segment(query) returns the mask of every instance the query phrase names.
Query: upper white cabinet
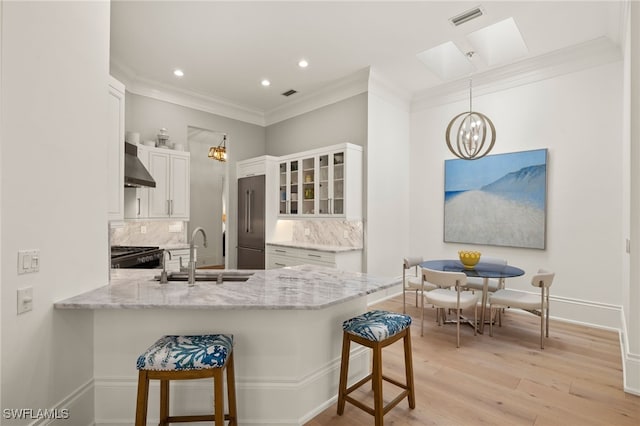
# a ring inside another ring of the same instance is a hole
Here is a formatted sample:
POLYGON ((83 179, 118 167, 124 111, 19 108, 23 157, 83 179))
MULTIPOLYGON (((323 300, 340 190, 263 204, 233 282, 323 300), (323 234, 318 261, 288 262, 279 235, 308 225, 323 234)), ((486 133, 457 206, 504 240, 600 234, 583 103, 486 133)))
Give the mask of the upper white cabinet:
POLYGON ((337 217, 351 219, 360 219, 362 215, 362 147, 351 144, 340 144, 319 150, 309 151, 281 158, 279 162, 278 178, 279 182, 279 215, 291 218, 298 217, 337 217))
POLYGON ((179 220, 189 220, 190 212, 190 156, 189 152, 174 151, 162 148, 147 147, 138 145, 138 156, 156 182, 156 188, 125 188, 125 219, 164 219, 169 218, 179 220))
POLYGON ((108 118, 109 122, 108 133, 107 161, 108 171, 108 186, 107 190, 108 202, 108 220, 113 221, 122 221, 124 218, 124 144, 125 128, 124 124, 125 116, 125 86, 114 78, 110 77, 108 87, 108 118))
POLYGON ((149 171, 156 182, 156 187, 149 190, 149 218, 164 218, 189 219, 190 185, 190 158, 189 153, 169 151, 165 149, 154 149, 149 151, 149 171))

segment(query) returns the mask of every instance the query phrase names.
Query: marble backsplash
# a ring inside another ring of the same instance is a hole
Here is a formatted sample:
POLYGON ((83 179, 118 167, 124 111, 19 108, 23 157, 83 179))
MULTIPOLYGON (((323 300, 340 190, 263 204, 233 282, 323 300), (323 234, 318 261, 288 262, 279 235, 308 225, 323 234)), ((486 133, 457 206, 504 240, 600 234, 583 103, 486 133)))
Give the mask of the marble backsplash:
MULTIPOLYGON (((284 239, 299 243, 346 247, 353 247, 362 248, 364 239, 363 234, 363 221, 331 220, 313 219, 315 220, 295 220, 287 221, 290 234, 284 239)), ((188 243, 186 222, 178 221, 137 221, 135 222, 126 222, 122 227, 114 227, 110 229, 110 239, 111 245, 139 246, 167 246, 184 244, 188 243)))
POLYGON ((110 229, 110 239, 111 245, 140 246, 166 246, 183 244, 187 242, 186 233, 186 223, 181 221, 148 221, 146 222, 125 222, 124 226, 120 227, 115 227, 110 229))
POLYGON ((292 241, 302 243, 336 246, 347 247, 363 247, 363 221, 333 220, 319 220, 294 220, 292 226, 292 241))

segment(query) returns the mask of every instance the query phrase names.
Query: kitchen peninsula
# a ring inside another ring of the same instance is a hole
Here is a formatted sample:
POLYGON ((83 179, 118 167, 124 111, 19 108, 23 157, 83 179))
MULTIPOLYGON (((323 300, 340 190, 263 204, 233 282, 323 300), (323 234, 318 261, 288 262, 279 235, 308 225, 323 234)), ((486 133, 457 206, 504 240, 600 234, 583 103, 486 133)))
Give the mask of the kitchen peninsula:
MULTIPOLYGON (((287 268, 255 271, 246 282, 229 282, 201 281, 191 288, 184 281, 161 284, 153 278, 158 270, 112 270, 111 284, 56 303, 55 308, 59 310, 90 309, 94 311, 94 373, 97 424, 131 423, 135 410, 136 373, 135 364, 137 356, 163 334, 234 333, 239 420, 241 424, 265 424, 300 425, 331 404, 336 397, 341 345, 341 322, 367 310, 367 295, 390 288, 400 283, 399 279, 374 277, 362 273, 342 271, 315 265, 300 265, 287 268)), ((176 413, 206 411, 211 407, 212 390, 209 382, 177 383, 173 409, 176 413)), ((354 347, 350 371, 353 378, 364 377, 368 368, 368 352, 354 347)), ((158 388, 151 387, 150 403, 157 404, 158 388)), ((157 416, 157 408, 151 404, 150 413, 157 416)))

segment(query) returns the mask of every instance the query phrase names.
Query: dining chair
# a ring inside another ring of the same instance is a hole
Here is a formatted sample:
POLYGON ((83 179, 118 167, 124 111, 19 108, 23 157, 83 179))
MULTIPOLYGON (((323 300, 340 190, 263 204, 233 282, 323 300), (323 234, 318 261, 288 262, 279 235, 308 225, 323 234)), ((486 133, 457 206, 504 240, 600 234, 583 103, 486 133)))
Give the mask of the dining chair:
MULTIPOLYGON (((549 289, 554 279, 555 273, 543 269, 539 269, 537 274, 532 277, 531 282, 532 286, 540 288, 540 295, 537 294, 507 289, 500 289, 490 295, 490 306, 491 316, 493 316, 494 309, 501 308, 515 308, 524 310, 540 317, 540 347, 544 350, 544 339, 546 330, 546 337, 549 337, 549 289)), ((490 336, 493 336, 493 329, 492 322, 490 322, 490 336)))
POLYGON ((415 300, 416 308, 418 305, 418 293, 434 289, 436 286, 427 282, 423 285, 422 276, 418 273, 419 265, 424 261, 423 257, 404 257, 403 262, 403 314, 406 314, 406 292, 415 292, 415 300), (412 272, 409 271, 413 268, 412 272))
MULTIPOLYGON (((480 277, 467 277, 467 282, 464 288, 475 293, 476 291, 483 292, 484 284, 484 278, 480 277)), ((493 278, 489 278, 488 281, 487 293, 490 294, 500 289, 505 288, 505 279, 501 278, 497 279, 493 278)), ((481 255, 480 262, 506 266, 508 260, 494 257, 482 256, 481 255)), ((502 310, 498 310, 497 315, 498 320, 501 324, 502 317, 501 319, 502 310)), ((494 321, 494 315, 490 315, 490 321, 494 321)), ((486 310, 486 306, 481 308, 486 310)))
MULTIPOLYGON (((477 291, 483 291, 483 283, 484 279, 480 277, 467 277, 467 282, 465 288, 470 290, 474 292, 477 291)), ((499 279, 488 279, 488 292, 494 292, 505 287, 504 277, 499 279)), ((507 260, 499 258, 481 256, 480 261, 483 263, 488 263, 502 265, 507 265, 507 260)))
MULTIPOLYGON (((460 324, 462 309, 474 307, 474 320, 472 324, 474 329, 474 335, 477 335, 477 306, 479 296, 469 291, 463 291, 467 278, 465 274, 461 272, 446 272, 423 268, 422 273, 423 280, 440 287, 424 293, 423 298, 429 303, 438 309, 438 324, 441 325, 445 309, 452 309, 456 311, 457 339, 457 345, 458 349, 460 345, 460 324)), ((424 308, 422 311, 421 336, 423 336, 424 326, 424 308)))

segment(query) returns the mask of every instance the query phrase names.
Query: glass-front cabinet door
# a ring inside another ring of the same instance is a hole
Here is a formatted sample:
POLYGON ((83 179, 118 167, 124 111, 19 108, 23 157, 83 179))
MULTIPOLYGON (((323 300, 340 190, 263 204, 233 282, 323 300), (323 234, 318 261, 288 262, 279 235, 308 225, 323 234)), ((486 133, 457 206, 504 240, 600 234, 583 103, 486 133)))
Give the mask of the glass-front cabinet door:
POLYGON ((319 215, 326 215, 330 214, 330 199, 329 192, 330 188, 329 181, 329 166, 330 158, 329 154, 319 155, 318 170, 318 200, 319 204, 318 211, 319 215))
POLYGON ((318 198, 319 208, 319 214, 325 216, 344 215, 344 207, 345 203, 344 196, 344 179, 345 155, 344 151, 337 152, 320 155, 318 159, 318 173, 319 177, 318 188, 319 194, 318 198))
POLYGON ((303 194, 302 209, 301 211, 302 215, 311 215, 315 214, 316 208, 315 204, 316 198, 316 176, 315 157, 310 157, 302 159, 302 184, 303 194))
POLYGON ((295 215, 299 214, 300 175, 299 170, 300 160, 292 160, 290 161, 279 163, 279 215, 295 215))
POLYGON ((289 199, 288 188, 288 173, 287 169, 288 167, 288 163, 284 162, 279 164, 279 214, 282 215, 288 214, 288 203, 289 199))
POLYGON ((345 155, 344 151, 332 153, 331 169, 332 197, 330 201, 330 213, 334 215, 345 215, 345 187, 344 183, 345 169, 345 155))

